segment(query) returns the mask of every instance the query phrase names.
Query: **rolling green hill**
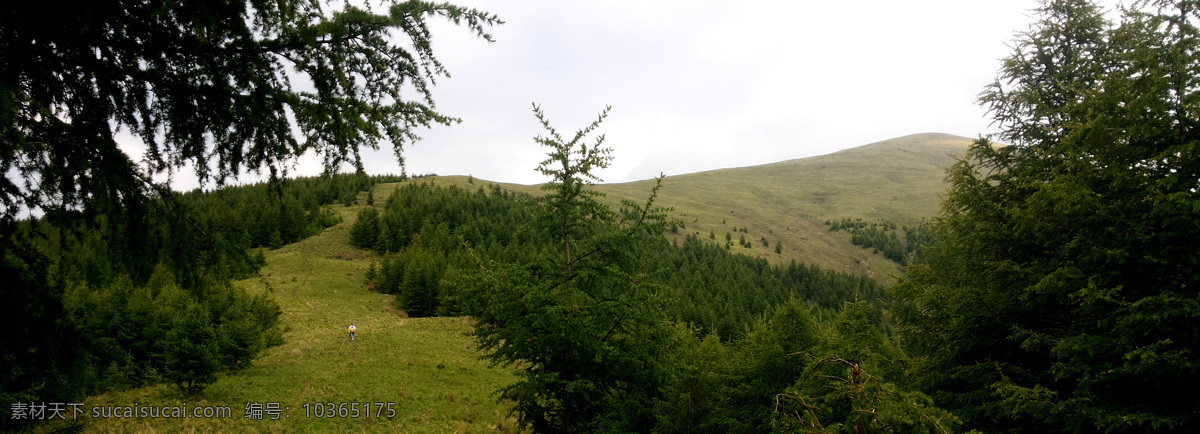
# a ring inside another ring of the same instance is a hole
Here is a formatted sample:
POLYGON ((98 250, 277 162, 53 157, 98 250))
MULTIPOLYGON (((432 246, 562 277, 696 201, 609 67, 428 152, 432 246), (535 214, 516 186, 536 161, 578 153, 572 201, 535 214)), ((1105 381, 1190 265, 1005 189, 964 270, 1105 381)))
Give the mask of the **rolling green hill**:
MULTIPOLYGON (((199 396, 184 400, 173 387, 165 384, 90 397, 84 406, 175 405, 230 405, 232 418, 144 419, 107 418, 53 423, 42 428, 59 429, 72 426, 99 432, 250 431, 456 432, 513 429, 508 405, 496 403, 494 391, 515 378, 511 369, 492 368, 479 359, 466 318, 407 318, 395 308, 393 296, 367 291, 362 276, 377 254, 349 246, 349 230, 367 195, 362 192, 355 207, 333 207, 344 221, 306 240, 265 252, 266 262, 260 276, 236 283, 254 292, 269 291, 282 307, 286 343, 268 350, 246 370, 224 374, 199 396), (313 404, 394 401, 396 414, 391 420, 374 417, 315 417, 313 404), (290 416, 275 420, 245 419, 246 404, 278 402, 290 416), (359 327, 359 341, 347 342, 345 328, 352 320, 359 327)), ((711 171, 668 178, 660 194, 660 204, 676 208, 674 215, 685 224, 673 237, 716 232, 719 243, 737 227, 748 227, 747 238, 756 242, 748 249, 735 244, 731 250, 780 262, 796 260, 885 278, 900 268, 881 256, 851 244, 846 232, 830 232, 823 221, 847 217, 869 219, 885 218, 900 224, 914 224, 936 212, 943 187, 943 172, 971 140, 942 134, 922 134, 880 142, 827 155, 758 166, 711 171), (774 242, 783 242, 783 254, 774 253, 774 242), (769 238, 771 248, 757 242, 763 237, 769 238)), ((623 199, 644 200, 653 181, 600 185, 611 204, 623 199)), ((473 189, 490 183, 462 176, 444 176, 408 181, 458 185, 473 189)), ((395 184, 377 184, 373 189, 378 204, 395 188, 395 184)), ((513 190, 539 194, 539 186, 503 185, 513 190)))
MULTIPOLYGON (((675 208, 674 216, 683 222, 683 228, 671 236, 680 241, 686 234, 699 234, 703 240, 709 240, 710 231, 716 235, 716 242, 724 243, 724 235, 729 232, 735 242, 731 250, 780 263, 795 260, 818 265, 824 268, 864 274, 889 283, 889 276, 901 270, 897 264, 870 250, 852 244, 848 232, 829 232, 824 221, 844 218, 887 219, 898 225, 915 225, 937 213, 943 191, 945 171, 966 150, 972 139, 934 132, 896 138, 824 155, 757 166, 716 170, 668 177, 660 191, 659 204, 675 208), (733 228, 747 228, 746 239, 753 242, 750 249, 736 244, 741 234, 733 228), (782 242, 782 254, 775 254, 775 242, 782 242), (764 237, 770 242, 769 248, 759 242, 764 237)), ((653 184, 652 179, 636 182, 598 185, 597 189, 605 193, 611 205, 627 198, 642 203, 653 184)), ((435 183, 468 186, 468 177, 447 176, 433 178, 435 183)), ((540 195, 540 185, 501 184, 506 188, 540 195)), ((486 182, 475 180, 476 186, 486 182)))

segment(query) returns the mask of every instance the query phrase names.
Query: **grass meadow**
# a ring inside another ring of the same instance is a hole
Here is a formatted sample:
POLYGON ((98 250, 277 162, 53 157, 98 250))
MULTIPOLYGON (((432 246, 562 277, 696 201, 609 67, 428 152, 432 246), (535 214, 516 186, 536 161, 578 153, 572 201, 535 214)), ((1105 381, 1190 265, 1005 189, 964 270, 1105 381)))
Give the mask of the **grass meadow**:
MULTIPOLYGON (((362 278, 375 254, 349 246, 349 229, 362 206, 335 206, 345 221, 305 240, 265 253, 268 262, 258 277, 236 283, 253 292, 269 291, 282 308, 285 344, 267 350, 250 368, 223 374, 198 397, 185 398, 171 385, 161 385, 90 397, 84 402, 85 415, 75 422, 60 422, 41 427, 46 430, 80 428, 89 432, 458 432, 513 431, 515 419, 508 417, 510 407, 497 402, 495 390, 515 380, 514 370, 490 366, 482 360, 469 334, 470 324, 468 318, 408 318, 395 308, 393 296, 368 291, 362 278), (184 405, 194 408, 203 405, 231 407, 233 418, 143 419, 90 419, 91 406, 184 405), (394 403, 395 417, 315 417, 317 403, 394 403), (278 402, 286 415, 277 420, 244 418, 247 403, 278 402), (358 330, 355 343, 348 340, 347 326, 353 321, 358 330), (310 403, 307 418, 303 406, 310 403)), ((376 198, 385 198, 394 186, 380 185, 375 190, 376 198)), ((366 203, 363 192, 358 203, 366 203)))

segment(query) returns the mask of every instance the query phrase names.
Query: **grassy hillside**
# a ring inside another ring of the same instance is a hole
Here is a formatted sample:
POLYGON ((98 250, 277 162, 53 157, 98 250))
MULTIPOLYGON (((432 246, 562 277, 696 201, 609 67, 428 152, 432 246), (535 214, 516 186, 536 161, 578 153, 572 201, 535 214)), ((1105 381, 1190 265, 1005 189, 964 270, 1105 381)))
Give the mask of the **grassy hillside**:
MULTIPOLYGON (((333 207, 345 221, 301 242, 266 252, 267 264, 258 278, 237 282, 250 290, 271 292, 282 308, 286 344, 271 349, 248 369, 223 375, 200 396, 183 399, 172 386, 163 385, 90 397, 83 407, 143 405, 231 406, 231 419, 93 419, 85 416, 81 422, 58 422, 42 428, 57 429, 82 422, 87 431, 111 432, 240 431, 462 432, 513 428, 506 406, 496 403, 494 391, 515 379, 512 370, 490 367, 478 357, 466 318, 405 318, 395 308, 393 297, 366 291, 362 276, 376 254, 349 246, 349 230, 362 206, 333 207), (395 402, 396 417, 320 418, 305 415, 304 404, 344 402, 395 402), (279 402, 288 416, 275 421, 245 419, 246 403, 279 402), (358 341, 348 342, 345 330, 351 321, 358 325, 358 341)), ((747 239, 756 241, 750 250, 734 244, 733 251, 785 263, 793 258, 832 269, 847 270, 883 278, 900 270, 894 263, 850 243, 846 232, 829 232, 823 221, 845 217, 886 218, 900 224, 914 224, 936 212, 943 187, 943 172, 967 146, 969 139, 937 134, 923 134, 881 142, 828 155, 759 166, 711 171, 668 178, 660 194, 660 204, 676 208, 675 216, 685 223, 675 238, 697 232, 705 241, 712 230, 720 243, 736 227, 748 227, 747 239), (783 254, 774 253, 774 242, 783 242, 783 254), (764 235, 772 243, 769 248, 757 243, 764 235)), ((623 198, 644 201, 653 181, 599 185, 613 205, 623 198)), ((414 180, 476 188, 490 183, 458 175, 414 180)), ((373 187, 380 206, 396 185, 384 184, 373 187)), ((539 186, 503 185, 514 190, 540 194, 539 186)))
MULTIPOLYGON (((267 263, 260 277, 236 283, 254 291, 269 291, 282 308, 286 344, 268 350, 252 367, 236 373, 224 374, 199 397, 184 399, 172 386, 162 385, 88 398, 84 406, 173 405, 230 405, 232 419, 103 419, 81 418, 88 432, 468 432, 512 428, 507 407, 497 404, 494 391, 516 379, 511 369, 491 368, 479 359, 466 318, 404 318, 394 307, 394 297, 367 291, 363 282, 364 273, 375 254, 349 246, 349 228, 361 206, 333 207, 345 220, 308 239, 266 253, 267 263), (304 403, 395 402, 396 415, 392 419, 371 417, 316 418, 314 406, 306 418, 304 403), (245 419, 245 409, 248 402, 277 402, 290 409, 289 416, 276 421, 245 419), (348 342, 346 330, 352 320, 359 330, 356 342, 348 342)), ((375 191, 376 197, 387 197, 393 186, 380 184, 375 191)), ((61 428, 69 424, 60 422, 43 428, 61 428)), ((365 193, 360 196, 359 203, 365 203, 365 193)))
MULTIPOLYGON (((676 208, 675 216, 686 226, 671 236, 681 240, 687 234, 698 234, 707 241, 710 231, 716 234, 716 242, 724 243, 724 234, 730 233, 734 241, 733 251, 782 263, 796 260, 819 265, 824 268, 868 275, 888 282, 888 276, 900 272, 900 266, 880 255, 852 244, 847 232, 830 232, 824 222, 829 219, 856 218, 871 220, 886 218, 899 225, 913 225, 936 214, 944 187, 945 169, 964 153, 972 139, 943 134, 929 133, 901 137, 825 155, 758 166, 726 169, 669 177, 658 195, 660 204, 676 208), (749 229, 744 235, 754 246, 748 249, 736 244, 742 233, 734 232, 735 227, 749 229), (782 243, 782 254, 776 254, 773 247, 777 241, 782 243), (765 236, 771 245, 765 248, 759 241, 765 236)), ((643 202, 654 182, 653 180, 601 185, 597 189, 606 193, 608 202, 615 205, 623 198, 643 202)), ((420 180, 469 187, 467 177, 448 176, 420 180)), ((540 195, 540 186, 501 184, 506 188, 540 195)), ((474 180, 474 185, 485 185, 486 181, 474 180)))

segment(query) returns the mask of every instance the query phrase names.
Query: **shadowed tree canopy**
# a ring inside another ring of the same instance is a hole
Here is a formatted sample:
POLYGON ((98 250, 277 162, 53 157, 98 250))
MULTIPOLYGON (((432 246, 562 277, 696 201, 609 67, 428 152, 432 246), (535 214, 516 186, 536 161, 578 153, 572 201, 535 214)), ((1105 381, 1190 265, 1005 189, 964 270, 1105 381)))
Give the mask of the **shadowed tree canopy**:
POLYGON ((1103 11, 1088 0, 1049 0, 1038 10, 1040 21, 1018 37, 995 82, 981 97, 1012 146, 996 146, 981 138, 949 172, 950 186, 942 212, 933 229, 939 241, 926 249, 927 264, 914 265, 897 289, 897 317, 906 328, 905 343, 922 361, 916 380, 937 402, 961 415, 969 428, 1008 432, 1197 432, 1200 428, 1200 325, 1200 256, 1195 255, 1200 229, 1200 5, 1190 0, 1136 2, 1115 25, 1105 21, 1103 11))
MULTIPOLYGON (((202 389, 218 366, 240 367, 261 348, 279 312, 264 301, 259 324, 233 314, 226 323, 214 306, 251 306, 259 302, 216 303, 214 294, 241 294, 228 285, 230 260, 243 266, 251 263, 226 254, 220 246, 249 246, 255 223, 223 232, 223 222, 242 221, 219 197, 207 201, 206 218, 197 218, 188 202, 180 199, 152 177, 194 167, 201 182, 221 184, 247 171, 285 178, 288 165, 307 152, 323 157, 327 173, 350 161, 361 171, 361 150, 391 141, 398 159, 404 146, 417 139, 415 128, 458 121, 437 111, 429 87, 448 72, 433 54, 428 19, 448 19, 490 42, 486 28, 502 23, 495 16, 476 10, 424 2, 369 2, 364 8, 317 0, 192 1, 188 0, 117 0, 79 3, 27 2, 0 7, 0 244, 0 315, 9 334, 0 344, 0 402, 73 400, 96 388, 106 365, 161 372, 192 392, 202 389), (144 284, 138 270, 152 269, 158 261, 184 265, 191 280, 174 276, 186 290, 210 296, 194 298, 213 314, 183 316, 192 321, 171 337, 121 334, 119 328, 85 327, 98 311, 122 314, 134 308, 112 301, 144 284), (116 145, 117 132, 129 133, 145 144, 141 162, 136 162, 116 145), (168 348, 141 352, 141 342, 165 342, 168 348), (117 274, 135 277, 128 286, 110 284, 117 274), (159 212, 165 203, 175 207, 166 221, 159 212), (21 222, 22 215, 46 216, 40 221, 21 222)), ((272 245, 321 225, 322 215, 316 189, 307 192, 307 208, 298 198, 278 194, 280 206, 245 208, 271 211, 248 220, 272 221, 272 245)), ((337 192, 360 191, 332 177, 324 183, 337 192)), ((0 409, 0 431, 15 427, 0 409)))
POLYGON ((273 179, 286 174, 286 162, 310 150, 324 159, 327 171, 349 161, 361 170, 361 148, 378 149, 379 141, 391 141, 398 159, 404 145, 418 139, 413 128, 459 121, 437 111, 428 87, 448 72, 433 54, 427 18, 443 17, 490 41, 486 27, 502 23, 497 17, 474 9, 415 1, 363 8, 347 5, 335 10, 333 4, 316 0, 256 0, 227 2, 118 0, 80 3, 68 12, 55 2, 21 2, 0 10, 0 170, 4 175, 0 187, 5 219, 11 219, 21 210, 57 206, 90 209, 98 203, 127 204, 144 196, 152 174, 169 173, 192 164, 202 182, 215 181, 218 185, 244 171, 268 172, 273 179), (125 130, 144 141, 143 170, 117 147, 113 133, 125 130))

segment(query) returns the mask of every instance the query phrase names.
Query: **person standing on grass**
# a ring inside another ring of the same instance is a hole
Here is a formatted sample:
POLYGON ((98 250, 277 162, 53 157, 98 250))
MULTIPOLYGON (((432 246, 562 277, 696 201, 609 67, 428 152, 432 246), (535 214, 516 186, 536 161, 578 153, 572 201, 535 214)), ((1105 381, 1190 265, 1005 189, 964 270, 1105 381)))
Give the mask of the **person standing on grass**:
POLYGON ((349 332, 349 337, 350 341, 354 341, 355 339, 356 328, 354 324, 352 322, 348 328, 349 332))

